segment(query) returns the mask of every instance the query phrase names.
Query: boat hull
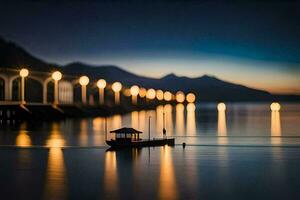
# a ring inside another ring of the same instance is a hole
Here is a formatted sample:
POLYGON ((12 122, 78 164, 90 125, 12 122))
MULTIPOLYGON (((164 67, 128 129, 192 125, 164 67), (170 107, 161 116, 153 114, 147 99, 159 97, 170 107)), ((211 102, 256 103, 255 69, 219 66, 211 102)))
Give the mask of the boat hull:
POLYGON ((149 140, 131 141, 126 142, 122 141, 122 142, 115 140, 107 140, 106 143, 110 146, 114 148, 132 147, 142 147, 159 146, 165 146, 163 145, 174 146, 175 144, 175 139, 173 138, 169 138, 167 139, 163 139, 149 140))

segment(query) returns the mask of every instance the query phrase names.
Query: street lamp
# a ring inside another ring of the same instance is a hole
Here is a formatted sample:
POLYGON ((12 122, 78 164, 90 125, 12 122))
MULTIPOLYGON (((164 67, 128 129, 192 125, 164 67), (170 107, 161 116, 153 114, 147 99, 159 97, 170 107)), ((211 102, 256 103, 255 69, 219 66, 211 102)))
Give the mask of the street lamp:
POLYGON ((225 112, 226 108, 226 107, 225 103, 221 102, 222 103, 218 103, 217 107, 218 111, 223 112, 225 112))
POLYGON ((281 107, 279 103, 277 102, 273 102, 270 106, 271 111, 279 111, 281 107))
POLYGON ((151 100, 155 99, 156 95, 156 91, 155 90, 151 88, 152 89, 147 90, 147 92, 146 97, 151 100))
POLYGON ((57 71, 56 71, 52 74, 52 78, 54 81, 54 105, 57 105, 58 103, 58 94, 59 96, 58 89, 58 81, 61 80, 62 76, 61 72, 57 71))
POLYGON ((167 101, 171 101, 172 99, 172 93, 168 91, 164 92, 164 100, 167 101))
POLYGON ((115 104, 118 105, 120 104, 120 92, 122 88, 122 84, 119 82, 115 82, 114 84, 113 82, 112 89, 114 91, 115 95, 115 104))
POLYGON ((161 90, 157 90, 156 93, 156 98, 160 101, 164 99, 164 92, 161 90))
POLYGON ((185 96, 183 92, 182 91, 178 91, 176 94, 176 101, 179 103, 183 103, 185 100, 185 96))
POLYGON ((145 88, 139 88, 139 96, 142 98, 146 97, 147 91, 145 88))
POLYGON ((25 76, 26 78, 29 74, 29 73, 28 69, 24 68, 22 70, 21 68, 19 75, 20 73, 21 79, 21 104, 25 104, 26 103, 25 100, 25 76))
POLYGON ((194 103, 196 99, 196 98, 195 94, 191 93, 189 93, 188 95, 187 93, 186 99, 188 103, 194 103))
POLYGON ((137 103, 137 96, 139 93, 139 87, 137 85, 133 85, 130 89, 130 92, 132 96, 132 104, 136 105, 137 103))
POLYGON ((100 79, 99 81, 98 79, 97 86, 99 89, 99 101, 100 105, 103 105, 104 103, 104 90, 106 86, 106 81, 104 79, 100 79))
POLYGON ((89 78, 86 76, 81 76, 79 80, 80 86, 81 84, 82 94, 82 103, 85 104, 86 104, 86 86, 87 86, 89 82, 89 78))

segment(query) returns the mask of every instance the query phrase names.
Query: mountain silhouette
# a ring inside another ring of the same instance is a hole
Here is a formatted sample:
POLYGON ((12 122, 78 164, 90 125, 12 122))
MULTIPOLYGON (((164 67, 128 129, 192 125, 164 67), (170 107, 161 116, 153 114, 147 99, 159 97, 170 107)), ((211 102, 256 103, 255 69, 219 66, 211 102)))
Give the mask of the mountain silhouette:
POLYGON ((12 42, 10 42, 0 38, 0 68, 20 68, 21 66, 25 66, 31 70, 50 72, 56 69, 60 70, 64 74, 78 76, 85 75, 89 76, 91 80, 96 80, 100 78, 105 78, 108 82, 119 81, 126 86, 130 86, 134 84, 147 88, 152 88, 166 90, 173 92, 180 90, 184 92, 193 92, 196 94, 199 101, 269 101, 280 100, 289 101, 300 100, 299 95, 273 95, 266 91, 250 88, 245 86, 224 81, 212 76, 206 75, 194 78, 191 78, 183 76, 178 76, 173 73, 167 75, 161 78, 151 78, 134 74, 114 65, 105 65, 95 66, 79 62, 74 62, 60 67, 56 64, 48 63, 35 57, 19 46, 12 42))

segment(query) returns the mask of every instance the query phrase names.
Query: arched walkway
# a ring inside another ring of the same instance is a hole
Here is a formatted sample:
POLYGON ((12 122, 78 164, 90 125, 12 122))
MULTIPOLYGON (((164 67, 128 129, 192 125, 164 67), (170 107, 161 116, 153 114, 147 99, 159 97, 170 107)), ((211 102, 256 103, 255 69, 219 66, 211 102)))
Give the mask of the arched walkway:
MULTIPOLYGON (((25 101, 28 102, 39 102, 39 103, 43 102, 43 86, 42 81, 31 77, 26 77, 25 82, 25 101)), ((15 77, 17 78, 11 79, 11 83, 12 99, 14 101, 20 101, 20 86, 21 78, 19 77, 15 77)))

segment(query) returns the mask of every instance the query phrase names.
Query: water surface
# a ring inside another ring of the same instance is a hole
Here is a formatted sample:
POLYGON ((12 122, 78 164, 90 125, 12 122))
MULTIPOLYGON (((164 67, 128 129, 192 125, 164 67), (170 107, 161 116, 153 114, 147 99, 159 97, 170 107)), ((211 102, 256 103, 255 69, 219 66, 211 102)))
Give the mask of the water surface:
POLYGON ((1 127, 0 136, 0 191, 2 199, 299 199, 300 176, 299 172, 300 164, 300 135, 299 131, 300 117, 300 104, 283 104, 280 112, 271 112, 268 104, 228 104, 226 111, 218 112, 215 104, 197 105, 190 104, 186 106, 180 104, 173 107, 171 105, 159 106, 156 110, 133 112, 123 116, 117 115, 107 118, 108 131, 125 126, 131 126, 144 132, 142 137, 148 138, 148 120, 151 116, 150 137, 162 137, 163 113, 165 113, 166 127, 168 136, 177 138, 175 147, 162 147, 135 149, 116 151, 108 151, 105 142, 105 118, 71 119, 55 122, 40 122, 1 127), (181 142, 187 142, 186 148, 182 148, 181 142))

